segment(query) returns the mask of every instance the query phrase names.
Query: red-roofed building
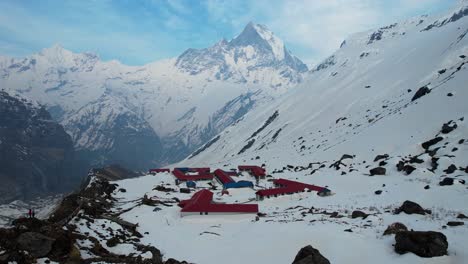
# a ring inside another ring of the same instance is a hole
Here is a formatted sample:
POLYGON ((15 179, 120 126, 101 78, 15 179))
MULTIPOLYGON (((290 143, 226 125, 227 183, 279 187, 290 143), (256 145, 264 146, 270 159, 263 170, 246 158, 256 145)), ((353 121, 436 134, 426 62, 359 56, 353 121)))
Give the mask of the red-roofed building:
POLYGON ((182 171, 178 169, 174 169, 172 172, 172 173, 176 178, 179 181, 194 181, 207 180, 211 180, 213 179, 213 175, 208 172, 200 173, 199 173, 195 175, 188 175, 182 171))
POLYGON ((329 189, 322 187, 290 180, 284 179, 273 180, 276 188, 260 190, 256 192, 256 196, 257 200, 263 200, 264 198, 277 197, 279 196, 303 192, 317 191, 319 196, 323 196, 330 195, 331 191, 329 189))
POLYGON ((224 171, 220 169, 216 169, 214 172, 215 175, 219 182, 223 185, 227 184, 228 183, 234 182, 234 180, 224 171))
POLYGON ((258 204, 220 204, 212 202, 213 194, 211 191, 205 189, 199 191, 193 195, 191 199, 187 200, 184 200, 179 203, 179 206, 182 207, 181 212, 181 216, 187 215, 200 214, 198 215, 219 214, 254 214, 258 213, 258 204))
POLYGON ((259 179, 263 179, 266 177, 266 173, 265 169, 258 166, 246 165, 240 165, 242 166, 238 166, 239 171, 247 171, 256 178, 259 179))

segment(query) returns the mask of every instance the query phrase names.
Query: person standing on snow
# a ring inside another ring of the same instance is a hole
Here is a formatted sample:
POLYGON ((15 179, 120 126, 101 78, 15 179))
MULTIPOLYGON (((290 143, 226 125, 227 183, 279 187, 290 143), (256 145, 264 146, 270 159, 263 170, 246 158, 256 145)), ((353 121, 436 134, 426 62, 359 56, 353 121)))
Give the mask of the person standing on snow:
POLYGON ((31 218, 32 218, 32 209, 30 208, 28 213, 28 217, 31 218))

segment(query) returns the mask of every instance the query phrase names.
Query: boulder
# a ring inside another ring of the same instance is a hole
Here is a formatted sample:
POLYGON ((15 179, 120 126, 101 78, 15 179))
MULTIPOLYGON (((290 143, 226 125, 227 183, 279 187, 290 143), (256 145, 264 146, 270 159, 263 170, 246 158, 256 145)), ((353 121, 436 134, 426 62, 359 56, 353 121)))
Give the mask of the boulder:
POLYGON ((459 214, 458 214, 457 218, 460 219, 468 219, 468 216, 465 215, 461 213, 459 214))
POLYGON ((445 235, 439 232, 429 231, 403 231, 396 233, 395 238, 396 243, 394 247, 395 251, 400 254, 404 254, 408 252, 411 252, 421 257, 433 257, 447 255, 448 244, 447 239, 445 235))
POLYGON ((376 196, 377 195, 380 195, 382 192, 382 190, 379 190, 375 191, 376 196))
POLYGON ((447 177, 445 178, 441 181, 439 183, 440 187, 441 186, 453 185, 454 181, 454 179, 452 178, 447 177))
POLYGON ((372 169, 368 172, 370 172, 370 176, 379 175, 385 175, 386 173, 386 169, 383 167, 377 167, 372 169))
POLYGON ((427 150, 427 149, 433 145, 434 145, 443 140, 443 137, 439 137, 441 136, 434 138, 423 143, 422 142, 422 147, 427 150))
POLYGON ((374 162, 375 162, 381 159, 386 159, 390 156, 388 154, 384 154, 382 155, 378 155, 374 158, 374 162))
POLYGON ((383 235, 386 235, 395 234, 402 231, 406 231, 408 230, 406 226, 403 224, 399 222, 395 222, 388 226, 386 230, 384 231, 383 235))
POLYGON ((361 218, 366 219, 368 216, 369 215, 361 211, 357 210, 356 210, 352 212, 351 218, 355 219, 356 218, 363 217, 361 218))
POLYGON ((410 175, 416 168, 414 166, 410 165, 404 165, 403 169, 402 170, 408 175, 410 175))
POLYGON ((423 209, 420 205, 414 202, 406 200, 399 208, 398 207, 395 211, 396 214, 403 212, 407 214, 419 214, 424 215, 429 213, 430 215, 430 211, 428 210, 423 209))
POLYGON ((458 221, 449 221, 447 224, 447 226, 451 226, 451 227, 455 226, 459 226, 464 225, 464 222, 458 221))
POLYGON ((457 170, 457 169, 456 165, 452 164, 445 170, 444 171, 445 173, 450 174, 451 174, 457 170))
POLYGON ((455 129, 457 128, 457 124, 455 123, 454 122, 451 126, 452 121, 451 121, 447 123, 444 123, 441 130, 441 133, 446 134, 447 134, 451 132, 455 129))
POLYGON ((310 245, 307 246, 302 248, 297 254, 293 262, 293 264, 330 264, 330 261, 322 255, 321 254, 318 250, 314 248, 310 245))
POLYGON ((32 257, 38 258, 46 256, 51 250, 53 244, 55 240, 40 233, 32 232, 25 232, 18 237, 16 241, 21 249, 29 252, 32 257))
POLYGON ((411 101, 414 101, 429 93, 430 93, 430 89, 426 86, 422 86, 424 87, 419 88, 412 98, 411 101))

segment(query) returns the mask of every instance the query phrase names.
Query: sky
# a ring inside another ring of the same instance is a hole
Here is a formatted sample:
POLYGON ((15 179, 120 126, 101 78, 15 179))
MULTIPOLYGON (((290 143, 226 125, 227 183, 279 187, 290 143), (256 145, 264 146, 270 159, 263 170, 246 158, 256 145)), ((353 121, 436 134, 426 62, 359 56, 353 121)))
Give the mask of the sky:
POLYGON ((403 19, 419 15, 444 12, 456 4, 458 0, 231 0, 55 0, 0 0, 0 55, 19 57, 26 56, 57 44, 74 52, 93 52, 105 60, 115 59, 129 65, 141 65, 161 59, 176 57, 189 48, 202 48, 209 47, 223 38, 230 40, 240 33, 249 21, 265 25, 285 42, 288 49, 295 55, 309 65, 316 64, 336 50, 344 39, 353 33, 383 26, 403 19))

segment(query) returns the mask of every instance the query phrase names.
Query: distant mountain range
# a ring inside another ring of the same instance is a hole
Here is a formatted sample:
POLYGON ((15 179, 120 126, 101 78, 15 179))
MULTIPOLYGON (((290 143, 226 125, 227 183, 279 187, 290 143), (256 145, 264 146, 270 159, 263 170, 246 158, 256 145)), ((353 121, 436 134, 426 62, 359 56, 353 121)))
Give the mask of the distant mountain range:
POLYGON ((260 102, 268 101, 284 93, 301 81, 308 70, 307 66, 289 52, 281 40, 264 26, 249 23, 240 35, 230 41, 223 40, 206 49, 189 49, 178 57, 141 66, 127 66, 115 61, 101 61, 96 55, 88 53, 75 54, 57 45, 25 58, 0 57, 0 86, 11 94, 17 94, 45 105, 54 119, 62 124, 70 135, 75 146, 91 164, 98 166, 116 162, 133 169, 144 169, 180 160, 248 112, 260 102))

